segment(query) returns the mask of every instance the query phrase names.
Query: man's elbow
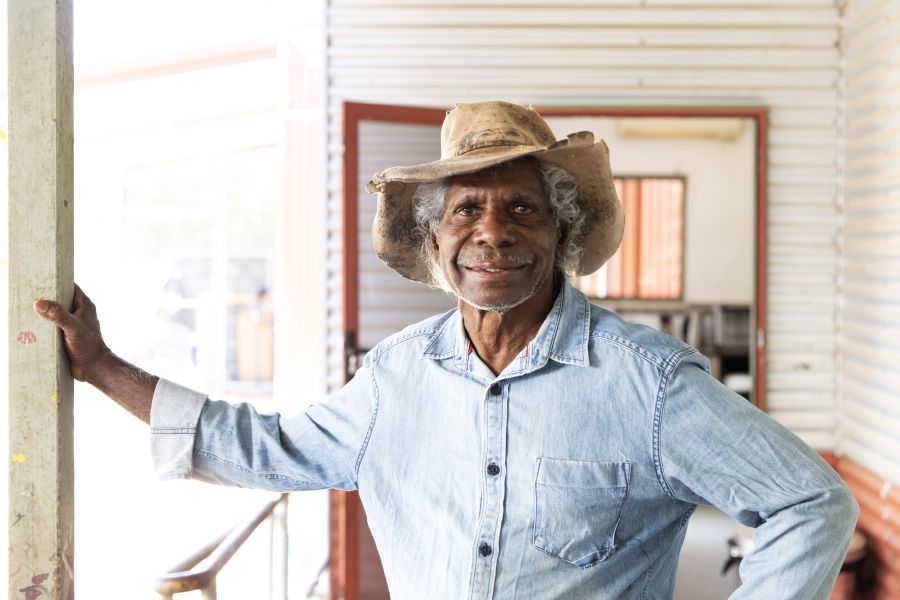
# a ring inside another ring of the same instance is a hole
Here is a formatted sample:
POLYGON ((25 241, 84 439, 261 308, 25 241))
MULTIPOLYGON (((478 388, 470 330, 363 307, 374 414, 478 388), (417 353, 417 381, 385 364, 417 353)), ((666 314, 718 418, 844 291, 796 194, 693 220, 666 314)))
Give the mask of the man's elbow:
POLYGON ((856 526, 860 511, 859 504, 847 485, 842 483, 840 485, 828 490, 826 500, 829 528, 835 536, 845 536, 848 540, 856 526))

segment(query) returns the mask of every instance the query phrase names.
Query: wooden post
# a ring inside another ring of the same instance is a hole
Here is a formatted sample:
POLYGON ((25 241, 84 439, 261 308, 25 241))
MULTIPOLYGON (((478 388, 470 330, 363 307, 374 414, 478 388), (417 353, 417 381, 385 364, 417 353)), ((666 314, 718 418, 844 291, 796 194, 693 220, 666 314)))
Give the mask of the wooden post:
POLYGON ((58 329, 36 316, 31 305, 37 298, 54 299, 68 305, 73 293, 73 115, 72 0, 8 0, 9 199, 9 455, 9 599, 67 600, 74 598, 73 565, 73 387, 58 329))

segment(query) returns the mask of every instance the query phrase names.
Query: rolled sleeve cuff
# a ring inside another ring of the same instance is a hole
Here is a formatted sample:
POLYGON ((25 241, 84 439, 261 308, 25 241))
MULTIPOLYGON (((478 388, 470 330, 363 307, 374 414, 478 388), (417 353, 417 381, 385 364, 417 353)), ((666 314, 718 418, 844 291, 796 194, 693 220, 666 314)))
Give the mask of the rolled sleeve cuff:
POLYGON ((152 401, 150 418, 151 436, 151 455, 155 470, 160 479, 189 479, 192 474, 192 457, 197 424, 202 410, 207 400, 207 396, 164 379, 159 379, 152 401))

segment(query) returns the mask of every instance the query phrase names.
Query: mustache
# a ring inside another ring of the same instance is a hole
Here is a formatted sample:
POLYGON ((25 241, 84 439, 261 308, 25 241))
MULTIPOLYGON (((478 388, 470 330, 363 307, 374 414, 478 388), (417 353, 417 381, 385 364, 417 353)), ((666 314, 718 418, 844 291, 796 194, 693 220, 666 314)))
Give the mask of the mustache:
POLYGON ((500 263, 520 265, 528 265, 534 263, 534 255, 500 251, 491 251, 489 252, 470 253, 458 255, 457 265, 464 267, 474 267, 488 263, 500 263))

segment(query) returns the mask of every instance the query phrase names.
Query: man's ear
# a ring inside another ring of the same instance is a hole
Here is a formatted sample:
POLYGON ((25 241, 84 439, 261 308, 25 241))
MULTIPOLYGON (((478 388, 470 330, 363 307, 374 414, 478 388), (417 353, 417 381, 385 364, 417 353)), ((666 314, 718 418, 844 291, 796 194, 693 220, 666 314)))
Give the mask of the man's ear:
POLYGON ((430 231, 429 234, 431 244, 431 248, 433 252, 437 253, 439 247, 435 233, 432 231, 430 231))
POLYGON ((558 226, 558 237, 556 245, 555 253, 557 260, 562 260, 565 256, 567 246, 569 239, 569 235, 571 230, 570 225, 567 221, 561 221, 558 226))

